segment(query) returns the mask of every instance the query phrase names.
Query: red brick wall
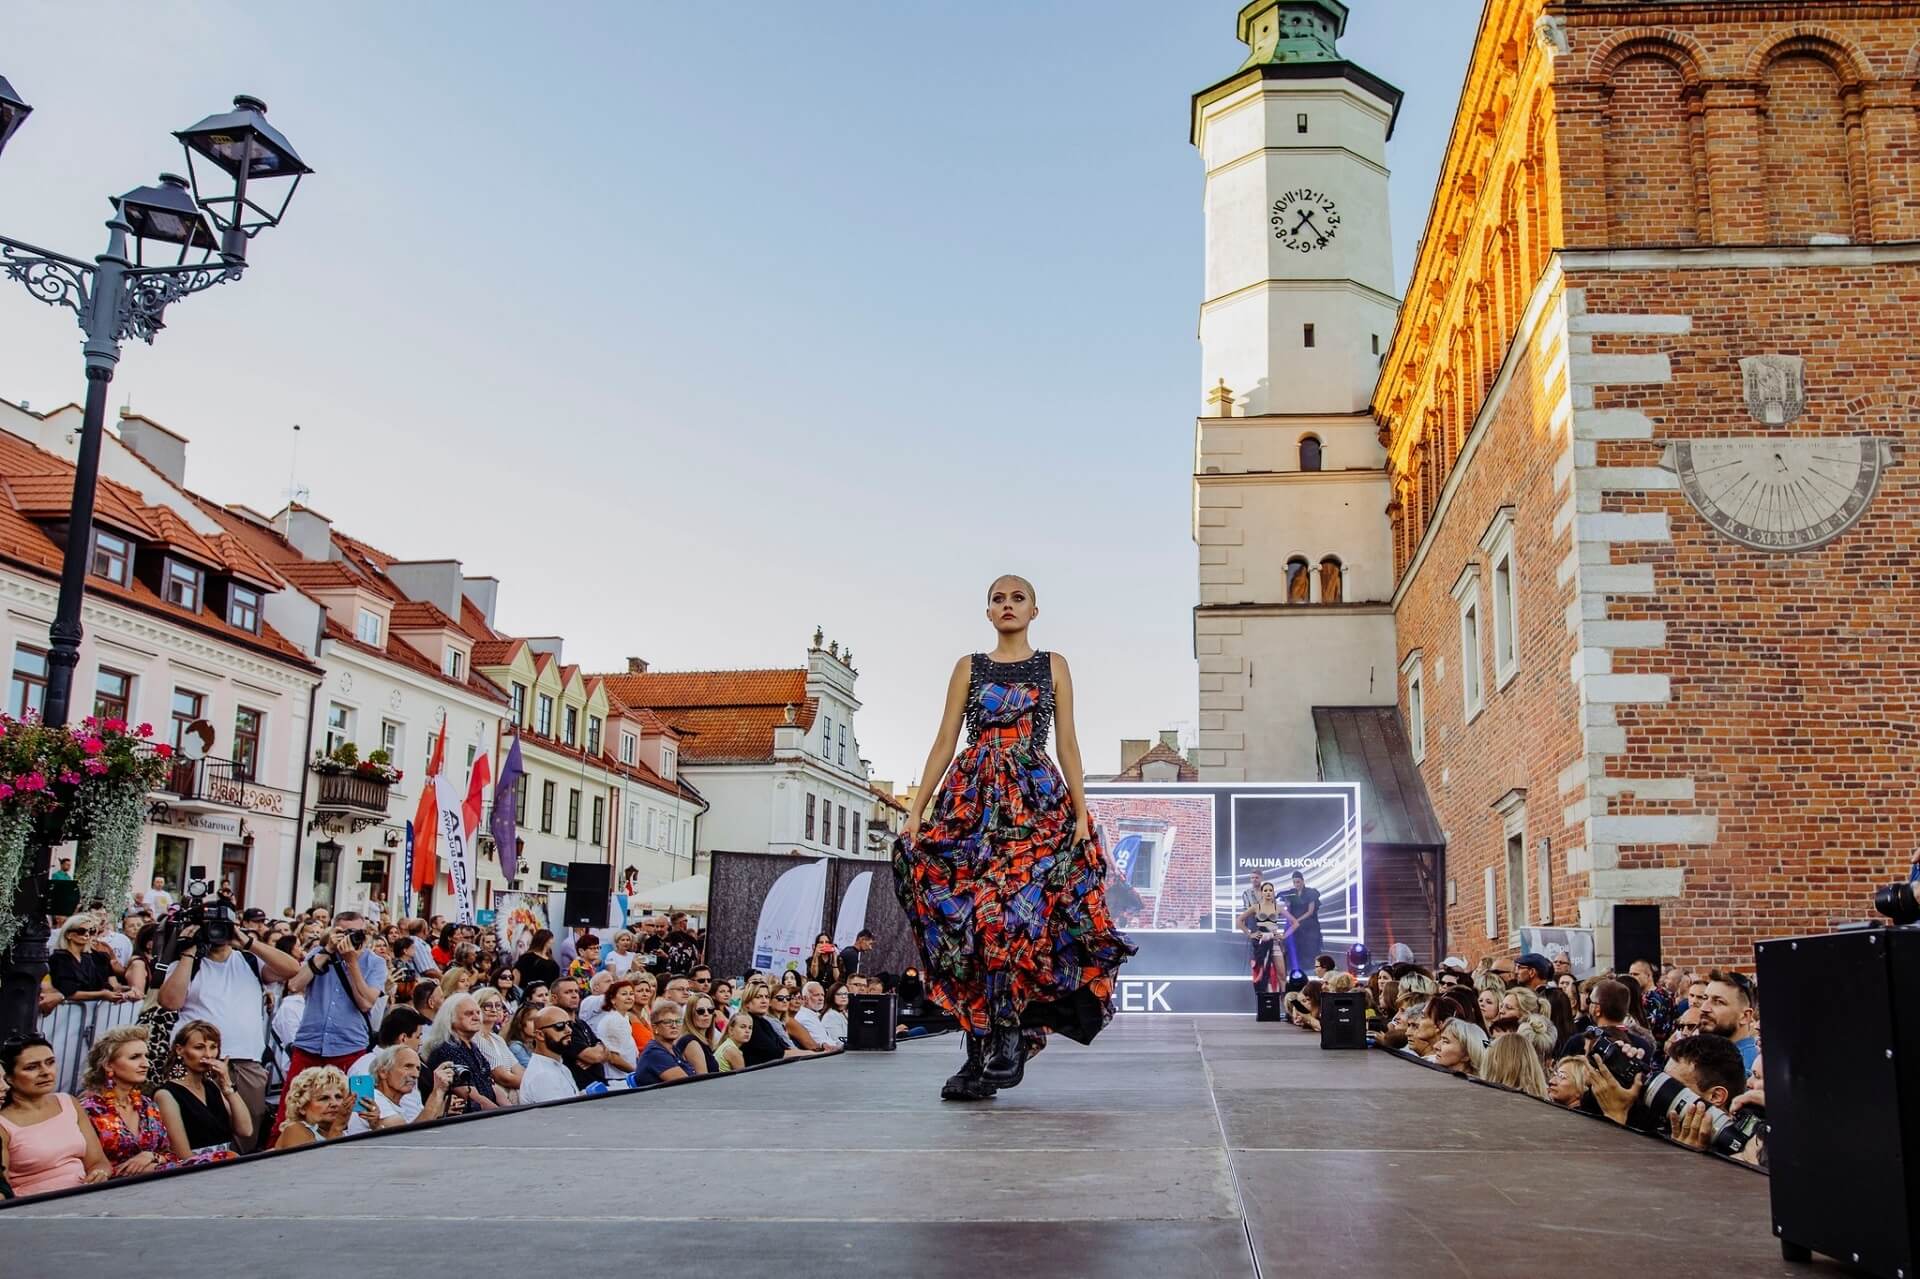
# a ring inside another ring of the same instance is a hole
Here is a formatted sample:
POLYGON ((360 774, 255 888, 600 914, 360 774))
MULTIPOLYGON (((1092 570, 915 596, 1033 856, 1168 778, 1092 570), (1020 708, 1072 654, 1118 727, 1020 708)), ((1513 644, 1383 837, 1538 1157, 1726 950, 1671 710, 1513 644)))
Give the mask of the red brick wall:
POLYGON ((1629 58, 1612 76, 1606 135, 1609 244, 1688 244, 1696 241, 1694 171, 1688 114, 1681 99, 1685 83, 1682 71, 1671 59, 1649 53, 1629 58))
POLYGON ((1780 58, 1767 68, 1764 131, 1768 194, 1768 235, 1773 242, 1805 243, 1814 233, 1850 237, 1853 231, 1840 79, 1828 62, 1809 53, 1780 58))
POLYGON ((1175 827, 1173 845, 1166 855, 1158 891, 1140 893, 1145 905, 1138 918, 1129 917, 1116 920, 1124 928, 1177 928, 1211 927, 1214 845, 1213 803, 1209 798, 1091 796, 1093 820, 1102 827, 1102 845, 1110 849, 1120 832, 1118 822, 1127 818, 1170 822, 1175 827))

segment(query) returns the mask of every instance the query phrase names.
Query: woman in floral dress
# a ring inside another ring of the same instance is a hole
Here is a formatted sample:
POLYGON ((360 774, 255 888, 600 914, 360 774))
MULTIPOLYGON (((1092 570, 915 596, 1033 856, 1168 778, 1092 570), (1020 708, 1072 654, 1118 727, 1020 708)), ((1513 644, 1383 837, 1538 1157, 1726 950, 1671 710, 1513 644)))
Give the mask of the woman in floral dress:
POLYGON ((132 1024, 107 1030, 97 1039, 89 1052, 84 1091, 78 1103, 93 1124, 115 1180, 184 1165, 220 1162, 237 1157, 231 1149, 197 1154, 187 1147, 174 1145, 158 1106, 143 1090, 149 1075, 149 1044, 147 1027, 132 1024))
POLYGON ((962 658, 952 671, 941 725, 924 769, 920 800, 893 848, 896 887, 923 953, 927 995, 959 1021, 966 1043, 966 1063, 942 1088, 947 1100, 980 1100, 1021 1082, 1026 1058, 1041 1049, 1050 1030, 1088 1044, 1111 1017, 1114 975, 1135 949, 1112 923, 1103 890, 1108 864, 1091 827, 1073 718, 1071 678, 1063 656, 1033 650, 1026 633, 1037 612, 1034 590, 1022 577, 1005 576, 992 583, 986 612, 999 637, 995 650, 962 658), (1058 720, 1060 767, 1045 752, 1049 729, 1058 720), (968 744, 954 758, 963 724, 968 744), (922 825, 929 798, 932 818, 922 825))

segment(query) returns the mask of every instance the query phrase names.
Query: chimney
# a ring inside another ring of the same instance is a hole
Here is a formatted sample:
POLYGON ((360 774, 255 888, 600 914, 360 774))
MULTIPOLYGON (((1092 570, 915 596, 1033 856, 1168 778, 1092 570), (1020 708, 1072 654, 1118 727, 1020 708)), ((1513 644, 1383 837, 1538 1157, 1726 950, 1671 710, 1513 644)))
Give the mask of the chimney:
POLYGON ((544 636, 542 637, 525 637, 524 641, 532 652, 539 654, 548 654, 557 661, 561 660, 564 642, 562 637, 554 636, 544 636))
POLYGON ((647 673, 650 665, 645 659, 629 656, 626 660, 628 674, 638 674, 647 673))
MULTIPOLYGON (((463 593, 482 613, 484 622, 489 629, 494 628, 499 584, 498 579, 490 577, 466 577, 463 582, 463 593)), ((455 612, 452 616, 457 620, 459 615, 455 612)))
POLYGON ((1180 750, 1178 730, 1162 730, 1159 734, 1159 743, 1178 754, 1180 750))
POLYGON ((458 560, 395 562, 386 567, 387 577, 411 599, 431 603, 456 620, 461 612, 460 606, 465 580, 458 560))
POLYGON ((304 506, 292 505, 282 510, 273 520, 273 524, 304 559, 323 562, 332 558, 331 523, 327 517, 304 506))
POLYGON ((1150 742, 1145 739, 1122 739, 1120 745, 1121 771, 1131 768, 1150 748, 1150 742))
POLYGON ((129 409, 121 408, 118 435, 124 445, 151 465, 175 486, 184 488, 185 454, 187 439, 143 417, 133 415, 129 409))

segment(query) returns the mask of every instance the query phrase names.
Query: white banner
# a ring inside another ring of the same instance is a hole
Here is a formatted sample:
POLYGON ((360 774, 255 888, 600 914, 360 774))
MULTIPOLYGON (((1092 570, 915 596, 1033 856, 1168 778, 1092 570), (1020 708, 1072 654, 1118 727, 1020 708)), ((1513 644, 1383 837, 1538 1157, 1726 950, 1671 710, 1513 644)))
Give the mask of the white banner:
POLYGON ((867 871, 856 876, 848 886, 842 901, 833 936, 834 945, 842 952, 852 947, 864 926, 873 872, 867 871))
POLYGON ((804 970, 806 957, 823 919, 827 877, 827 859, 797 865, 780 876, 769 890, 759 916, 753 949, 755 969, 777 975, 789 968, 804 970))
POLYGON ((453 883, 455 908, 452 917, 455 922, 470 923, 474 922, 473 884, 462 804, 463 797, 449 781, 444 770, 440 777, 433 779, 439 822, 439 853, 453 883))

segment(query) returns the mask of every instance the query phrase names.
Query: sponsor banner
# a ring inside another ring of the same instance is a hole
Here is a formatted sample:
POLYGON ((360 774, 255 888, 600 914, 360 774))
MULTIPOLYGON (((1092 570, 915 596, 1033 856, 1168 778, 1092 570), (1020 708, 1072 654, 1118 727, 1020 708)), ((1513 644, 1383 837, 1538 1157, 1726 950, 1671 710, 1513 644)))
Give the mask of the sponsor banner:
POLYGON ((804 969, 807 953, 820 929, 825 907, 828 859, 803 863, 784 872, 769 890, 760 911, 753 944, 753 968, 776 975, 788 969, 804 969))

